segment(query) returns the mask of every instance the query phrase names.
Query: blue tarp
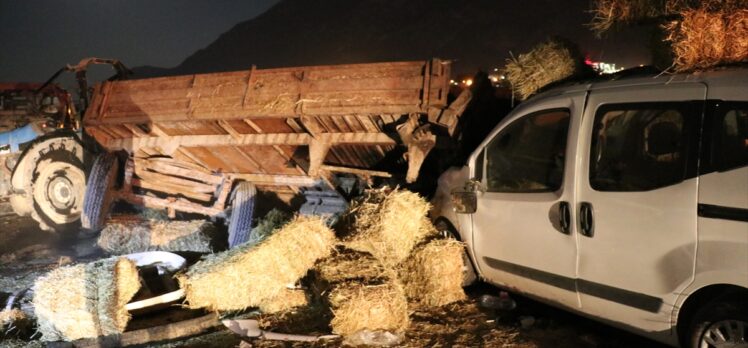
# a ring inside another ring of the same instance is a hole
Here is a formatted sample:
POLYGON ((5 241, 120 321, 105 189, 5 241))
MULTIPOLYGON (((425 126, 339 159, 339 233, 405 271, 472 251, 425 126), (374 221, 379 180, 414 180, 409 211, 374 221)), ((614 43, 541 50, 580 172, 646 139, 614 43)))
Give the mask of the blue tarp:
POLYGON ((40 136, 41 134, 35 131, 31 124, 25 126, 11 131, 0 133, 0 154, 9 152, 12 153, 19 151, 19 145, 33 140, 40 136))

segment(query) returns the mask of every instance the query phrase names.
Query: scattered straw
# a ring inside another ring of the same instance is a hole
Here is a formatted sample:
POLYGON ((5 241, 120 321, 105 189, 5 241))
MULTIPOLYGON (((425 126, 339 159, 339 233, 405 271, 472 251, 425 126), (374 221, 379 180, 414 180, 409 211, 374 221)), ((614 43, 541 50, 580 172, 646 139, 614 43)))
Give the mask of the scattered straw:
POLYGON ((284 289, 276 296, 263 301, 260 303, 259 308, 263 313, 270 314, 278 313, 287 311, 297 307, 305 306, 309 304, 308 297, 303 289, 284 289))
POLYGON ((710 68, 719 65, 744 62, 748 61, 748 8, 731 12, 710 12, 706 10, 689 10, 682 13, 682 20, 673 21, 664 26, 667 33, 667 40, 671 42, 675 58, 675 66, 677 71, 689 71, 710 68))
POLYGON ((137 270, 133 262, 124 258, 110 258, 91 263, 59 268, 38 279, 34 286, 34 297, 33 302, 39 330, 42 334, 42 340, 48 341, 61 340, 71 340, 123 333, 130 316, 124 306, 140 288, 140 284, 137 270))
POLYGON ((465 299, 465 294, 462 288, 464 260, 463 258, 464 246, 458 241, 443 239, 435 239, 417 248, 408 259, 401 265, 400 274, 407 298, 424 306, 441 306, 465 299))
POLYGON ((182 221, 170 221, 150 220, 146 221, 129 219, 112 220, 102 231, 97 244, 104 250, 113 255, 120 255, 148 251, 178 251, 211 252, 211 239, 215 232, 215 228, 210 222, 202 220, 182 221))
POLYGON ((334 317, 331 322, 332 331, 337 334, 348 336, 363 330, 401 332, 409 326, 409 314, 403 288, 395 281, 377 285, 366 285, 355 283, 343 283, 334 287, 330 293, 329 300, 334 317))
POLYGON ((582 74, 585 70, 584 60, 575 45, 565 40, 559 39, 551 39, 534 47, 531 51, 516 58, 509 59, 505 68, 508 79, 511 83, 514 90, 520 99, 525 99, 534 94, 543 87, 568 78, 576 74, 582 74))
POLYGON ((377 190, 370 190, 366 192, 363 198, 353 204, 341 221, 347 228, 344 239, 344 245, 351 249, 368 252, 375 256, 385 267, 392 268, 408 257, 414 246, 428 236, 436 234, 436 230, 426 216, 430 208, 429 203, 417 194, 406 190, 391 190, 387 188, 377 190))
POLYGON ((4 309, 0 311, 0 329, 7 327, 13 326, 16 322, 27 319, 25 313, 20 310, 15 308, 8 310, 9 309, 4 309))
POLYGON ((211 310, 238 310, 261 305, 264 301, 279 295, 287 286, 299 280, 314 264, 319 259, 329 256, 335 239, 333 233, 320 218, 299 216, 284 226, 261 243, 255 246, 246 243, 224 252, 212 255, 194 265, 184 274, 177 276, 181 286, 185 291, 186 298, 191 308, 207 308, 211 310))

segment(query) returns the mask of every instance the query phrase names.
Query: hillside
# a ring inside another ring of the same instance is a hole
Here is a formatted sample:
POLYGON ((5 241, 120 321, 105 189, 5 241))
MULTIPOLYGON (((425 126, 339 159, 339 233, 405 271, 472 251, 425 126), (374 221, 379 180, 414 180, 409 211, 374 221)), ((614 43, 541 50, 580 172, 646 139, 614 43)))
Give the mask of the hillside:
POLYGON ((587 0, 566 0, 561 12, 557 0, 535 0, 519 2, 488 0, 411 0, 403 1, 381 0, 327 0, 323 1, 283 0, 265 13, 251 20, 240 23, 205 48, 196 52, 176 67, 169 69, 143 67, 136 69, 140 76, 153 76, 248 69, 253 63, 261 68, 308 65, 423 59, 434 57, 456 59, 458 73, 471 73, 480 68, 488 69, 502 64, 510 52, 520 52, 551 35, 559 35, 576 40, 593 59, 611 61, 623 65, 646 63, 648 57, 645 46, 646 36, 639 32, 629 32, 597 41, 584 24, 590 21, 587 0), (625 50, 616 50, 616 47, 630 47, 625 50), (571 26, 567 23, 579 23, 571 26))

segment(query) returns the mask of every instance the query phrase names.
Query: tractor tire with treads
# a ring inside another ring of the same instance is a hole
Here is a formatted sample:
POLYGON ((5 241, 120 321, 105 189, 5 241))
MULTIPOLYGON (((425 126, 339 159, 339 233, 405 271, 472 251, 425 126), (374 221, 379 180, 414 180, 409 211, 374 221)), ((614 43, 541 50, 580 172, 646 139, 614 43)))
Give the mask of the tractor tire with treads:
POLYGON ((84 231, 91 233, 96 232, 102 229, 105 221, 109 214, 113 203, 114 193, 119 165, 118 161, 115 155, 110 153, 104 153, 97 156, 94 161, 89 176, 84 198, 83 210, 81 217, 81 226, 84 231))
POLYGON ((247 182, 241 182, 236 186, 231 204, 232 208, 229 220, 228 231, 228 240, 229 248, 232 248, 249 240, 254 210, 256 196, 257 192, 254 184, 247 182))

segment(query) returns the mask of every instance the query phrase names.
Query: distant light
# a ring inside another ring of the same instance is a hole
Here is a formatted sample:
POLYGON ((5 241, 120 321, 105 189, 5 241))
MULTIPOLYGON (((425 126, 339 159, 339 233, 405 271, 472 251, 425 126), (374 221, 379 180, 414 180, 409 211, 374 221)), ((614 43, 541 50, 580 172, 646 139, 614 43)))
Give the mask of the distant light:
POLYGON ((473 80, 471 79, 469 79, 464 82, 467 86, 471 86, 473 84, 473 80))
POLYGON ((502 80, 506 79, 506 76, 505 75, 501 75, 500 77, 502 80))
POLYGON ((494 68, 494 70, 496 73, 499 69, 498 68, 494 68))
POLYGON ((453 84, 456 82, 454 80, 450 80, 450 83, 453 84))
POLYGON ((640 63, 639 67, 643 67, 645 65, 641 64, 640 63))
POLYGON ((497 77, 493 76, 492 78, 491 76, 491 80, 494 82, 498 82, 499 79, 497 77))

